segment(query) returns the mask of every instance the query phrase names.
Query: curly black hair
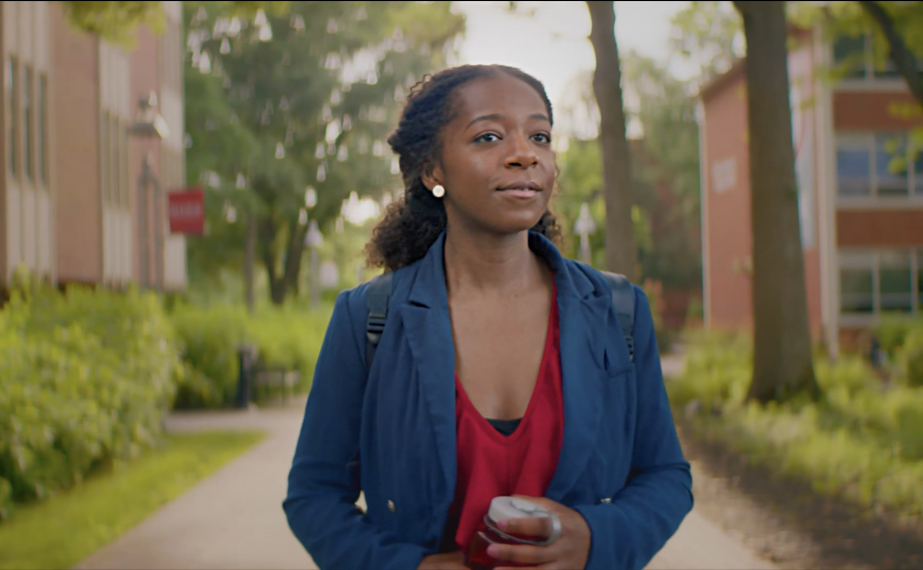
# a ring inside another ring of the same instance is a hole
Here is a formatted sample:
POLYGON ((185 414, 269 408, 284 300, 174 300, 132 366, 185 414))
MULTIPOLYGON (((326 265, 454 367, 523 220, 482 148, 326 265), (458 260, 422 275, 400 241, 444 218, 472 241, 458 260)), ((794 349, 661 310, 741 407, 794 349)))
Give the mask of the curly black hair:
MULTIPOLYGON (((412 89, 402 113, 398 127, 387 141, 397 155, 405 189, 402 197, 388 206, 381 221, 374 229, 366 249, 368 265, 393 271, 421 259, 446 227, 446 214, 443 201, 433 196, 421 180, 425 171, 440 160, 440 130, 454 118, 452 106, 454 94, 459 87, 475 79, 505 74, 521 80, 533 88, 541 97, 547 109, 549 120, 553 120, 551 104, 541 81, 516 68, 499 65, 466 65, 447 69, 425 78, 412 89)), ((532 229, 555 242, 560 242, 561 232, 553 213, 548 209, 532 229)))

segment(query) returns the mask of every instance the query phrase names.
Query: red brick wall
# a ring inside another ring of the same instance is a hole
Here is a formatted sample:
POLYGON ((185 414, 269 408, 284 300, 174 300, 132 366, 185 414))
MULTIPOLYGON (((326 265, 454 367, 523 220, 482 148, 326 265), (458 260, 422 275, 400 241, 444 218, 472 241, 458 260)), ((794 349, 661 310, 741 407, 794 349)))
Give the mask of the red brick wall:
POLYGON ((708 250, 706 303, 709 325, 716 328, 749 328, 752 323, 752 283, 750 277, 742 268, 751 259, 752 243, 750 217, 750 205, 746 84, 744 75, 740 74, 709 95, 704 101, 705 113, 705 163, 703 167, 705 174, 705 191, 707 195, 707 223, 705 238, 708 250), (736 162, 734 185, 720 193, 715 192, 714 164, 730 158, 736 162))
MULTIPOLYGON (((706 92, 704 97, 705 115, 705 181, 707 193, 707 226, 705 235, 708 251, 706 305, 710 327, 729 329, 748 329, 752 327, 752 280, 745 268, 752 267, 752 233, 750 217, 749 151, 745 73, 736 68, 706 92), (736 181, 732 187, 720 193, 715 192, 714 164, 731 157, 736 160, 736 181)), ((821 305, 820 264, 818 242, 821 237, 818 222, 818 167, 814 165, 814 246, 804 252, 806 294, 810 328, 815 338, 821 335, 821 305)), ((809 76, 812 68, 810 45, 793 55, 789 66, 809 76)), ((820 156, 819 133, 814 132, 814 157, 820 156)), ((805 123, 813 123, 813 116, 809 108, 802 108, 805 123)), ((812 99, 809 85, 802 85, 803 99, 812 99)))
POLYGON ((65 20, 59 3, 51 3, 50 14, 53 38, 52 64, 55 86, 49 100, 55 119, 54 130, 50 142, 55 148, 51 155, 55 158, 57 187, 56 224, 56 247, 58 280, 65 282, 96 282, 102 278, 102 229, 98 154, 99 102, 99 80, 97 40, 88 35, 75 33, 65 20))
POLYGON ((838 210, 837 215, 837 242, 839 246, 854 247, 895 247, 923 245, 923 210, 838 210))
POLYGON ((913 99, 908 93, 892 92, 879 92, 839 91, 833 93, 833 107, 834 129, 840 131, 904 130, 912 126, 923 124, 923 119, 919 118, 912 120, 905 119, 895 115, 891 108, 895 104, 899 105, 913 103, 913 99))

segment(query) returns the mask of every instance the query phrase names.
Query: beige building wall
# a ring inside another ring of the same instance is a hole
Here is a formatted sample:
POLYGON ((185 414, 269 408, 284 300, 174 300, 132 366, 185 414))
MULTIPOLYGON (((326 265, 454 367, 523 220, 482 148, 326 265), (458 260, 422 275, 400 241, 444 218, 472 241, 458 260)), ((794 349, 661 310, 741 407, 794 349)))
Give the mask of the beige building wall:
MULTIPOLYGON (((180 1, 165 1, 164 5, 167 21, 165 33, 158 38, 161 113, 169 126, 170 133, 168 138, 162 142, 161 178, 163 182, 163 187, 167 192, 185 187, 184 119, 183 60, 184 42, 182 38, 182 7, 180 1)), ((169 228, 165 228, 164 265, 164 287, 169 290, 176 290, 185 288, 187 281, 185 235, 169 235, 169 228)))
POLYGON ((127 50, 71 28, 59 3, 7 1, 0 4, 4 83, 0 96, 3 112, 3 135, 0 139, 0 218, 0 291, 20 263, 52 282, 96 284, 118 288, 150 276, 140 285, 177 290, 186 286, 186 245, 182 236, 169 236, 166 205, 166 191, 185 185, 182 67, 183 50, 181 2, 164 2, 167 25, 164 35, 155 35, 144 26, 137 31, 135 48, 127 50), (128 130, 137 117, 139 98, 156 93, 160 111, 169 125, 170 135, 165 141, 133 139, 128 130), (138 182, 143 157, 150 154, 154 177, 143 205, 139 200, 138 182), (138 246, 147 239, 150 265, 146 273, 141 271, 138 246))
POLYGON ((49 103, 51 59, 51 30, 49 2, 6 1, 0 4, 4 79, 3 100, 3 185, 0 215, 2 242, 0 261, 0 277, 6 282, 18 266, 23 265, 42 278, 55 280, 54 247, 55 243, 54 212, 54 195, 52 190, 49 140, 50 114, 49 103))
POLYGON ((57 199, 57 264, 59 280, 66 283, 98 283, 102 276, 102 215, 99 197, 99 102, 100 98, 98 40, 86 34, 78 33, 71 28, 60 8, 56 4, 52 10, 54 91, 52 97, 55 119, 51 136, 55 159, 54 168, 57 199))

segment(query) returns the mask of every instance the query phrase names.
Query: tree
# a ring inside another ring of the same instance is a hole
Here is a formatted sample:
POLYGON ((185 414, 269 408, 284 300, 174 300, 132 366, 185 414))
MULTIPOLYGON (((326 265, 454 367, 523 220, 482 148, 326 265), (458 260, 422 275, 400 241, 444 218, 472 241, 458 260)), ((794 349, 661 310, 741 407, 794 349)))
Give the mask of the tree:
POLYGON ((606 269, 626 275, 629 280, 635 281, 637 277, 637 251, 634 238, 632 218, 632 185, 630 153, 626 136, 626 124, 621 84, 621 74, 618 48, 614 32, 615 20, 614 1, 588 1, 587 5, 591 19, 591 29, 590 38, 596 58, 593 87, 600 115, 599 142, 602 162, 604 194, 606 206, 606 269))
MULTIPOLYGON (((854 40, 858 45, 858 53, 845 57, 833 68, 827 70, 827 80, 836 81, 865 65, 865 39, 868 38, 873 67, 876 72, 887 71, 896 72, 905 82, 913 99, 912 103, 892 103, 891 110, 894 114, 906 120, 919 121, 923 116, 923 77, 920 72, 920 63, 923 58, 923 37, 919 32, 923 24, 923 2, 880 2, 860 0, 856 1, 840 1, 822 5, 806 2, 796 3, 790 13, 790 19, 794 24, 807 28, 820 25, 826 41, 833 42, 854 40)), ((891 166, 896 172, 906 168, 906 163, 923 150, 923 128, 913 128, 910 132, 912 144, 906 146, 906 154, 893 156, 891 166)))
POLYGON ((734 62, 743 55, 743 37, 740 18, 729 2, 713 0, 694 0, 671 17, 671 36, 670 41, 672 50, 677 56, 693 63, 698 71, 692 85, 698 88, 730 69, 734 62))
POLYGON ((918 104, 923 106, 923 77, 920 70, 918 59, 911 48, 909 42, 917 33, 907 34, 909 23, 915 23, 918 29, 923 20, 923 6, 918 2, 902 3, 888 2, 899 6, 891 6, 891 12, 880 3, 870 0, 860 0, 858 3, 864 12, 874 23, 888 45, 888 55, 898 71, 907 84, 912 95, 918 104), (899 27, 898 21, 903 22, 903 26, 899 27), (907 40, 903 39, 906 33, 907 40))
MULTIPOLYGON (((64 12, 69 22, 78 30, 99 36, 103 39, 113 43, 129 46, 133 45, 133 33, 139 25, 146 24, 156 31, 161 30, 163 25, 163 3, 159 0, 127 1, 69 1, 62 1, 64 12)), ((278 14, 286 11, 290 2, 286 1, 257 1, 238 0, 230 1, 210 2, 214 5, 219 6, 240 17, 252 18, 261 8, 278 14)))
MULTIPOLYGON (((598 267, 604 266, 606 261, 605 238, 606 205, 603 194, 602 171, 598 139, 572 139, 568 144, 568 148, 559 154, 558 164, 560 171, 557 184, 561 192, 555 197, 554 210, 566 234, 565 254, 572 258, 579 258, 579 237, 576 233, 575 224, 583 204, 587 204, 590 215, 597 229, 589 238, 592 254, 591 265, 598 267)), ((651 249, 650 231, 646 217, 640 207, 634 204, 631 217, 635 243, 641 256, 651 249)), ((633 195, 638 196, 643 192, 635 181, 633 195)))
POLYGON ((621 59, 626 92, 632 92, 638 105, 634 113, 643 129, 643 136, 632 149, 632 171, 636 180, 635 200, 645 212, 650 222, 650 246, 639 248, 643 278, 656 280, 669 290, 693 291, 701 287, 701 251, 699 243, 700 205, 699 146, 695 96, 691 94, 693 83, 676 79, 665 66, 633 52, 627 52, 621 59))
POLYGON ((748 110, 753 264, 754 351, 752 380, 748 397, 761 402, 784 399, 801 391, 816 398, 818 391, 813 364, 811 338, 809 328, 794 165, 789 88, 787 40, 788 30, 784 2, 768 1, 737 1, 733 4, 743 18, 747 59, 746 69, 748 110))
POLYGON ((206 2, 190 2, 186 5, 190 51, 187 72, 187 99, 203 98, 197 113, 187 121, 190 139, 188 175, 192 181, 204 180, 211 185, 209 215, 211 236, 191 243, 191 249, 202 249, 199 259, 212 257, 210 253, 232 244, 239 253, 251 249, 265 268, 272 302, 281 304, 298 285, 309 217, 325 230, 340 216, 343 200, 353 192, 376 197, 400 188, 394 161, 387 155, 384 139, 394 125, 400 103, 410 88, 426 73, 442 65, 453 41, 464 30, 464 20, 449 11, 449 2, 293 2, 287 15, 268 15, 260 10, 252 20, 235 16, 206 2), (231 211, 245 222, 226 229, 231 211))

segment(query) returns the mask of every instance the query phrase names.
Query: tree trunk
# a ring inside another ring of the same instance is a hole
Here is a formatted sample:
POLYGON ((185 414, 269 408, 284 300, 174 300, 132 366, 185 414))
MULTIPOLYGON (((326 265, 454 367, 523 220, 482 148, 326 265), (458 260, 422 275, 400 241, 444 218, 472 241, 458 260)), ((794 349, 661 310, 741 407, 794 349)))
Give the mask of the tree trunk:
POLYGON ((907 84, 912 95, 919 105, 923 106, 923 75, 920 71, 915 55, 909 50, 897 30, 891 17, 878 2, 870 0, 860 0, 859 3, 868 16, 873 19, 887 41, 889 49, 889 57, 907 84))
POLYGON ((787 25, 784 1, 736 1, 735 6, 743 18, 747 49, 746 75, 747 83, 751 201, 751 218, 753 237, 753 295, 754 339, 753 376, 748 397, 761 402, 784 399, 797 392, 805 392, 816 398, 818 391, 813 365, 811 337, 809 329, 794 161, 787 61, 787 25))
POLYGON ((606 269, 623 274, 633 282, 637 277, 637 257, 631 212, 633 206, 630 157, 626 136, 626 121, 623 105, 619 56, 614 30, 615 20, 614 1, 586 1, 592 22, 590 38, 595 53, 596 63, 593 81, 593 88, 600 114, 599 141, 603 167, 603 181, 606 210, 606 269))
POLYGON ((279 306, 283 304, 289 293, 296 284, 299 276, 304 249, 304 231, 300 230, 297 223, 292 223, 290 235, 286 248, 286 256, 281 275, 277 273, 277 259, 272 245, 275 241, 275 237, 279 229, 272 219, 267 218, 260 223, 263 262, 267 271, 270 289, 270 297, 273 304, 279 306))
POLYGON ((269 285, 270 299, 273 304, 280 305, 284 302, 285 294, 282 284, 282 281, 277 274, 277 258, 273 247, 276 230, 276 225, 271 219, 267 218, 259 221, 259 231, 262 259, 267 275, 269 285))
POLYGON ((248 311, 252 314, 255 309, 255 263, 257 232, 257 225, 256 214, 252 213, 247 216, 247 233, 245 249, 244 276, 246 303, 248 311))

